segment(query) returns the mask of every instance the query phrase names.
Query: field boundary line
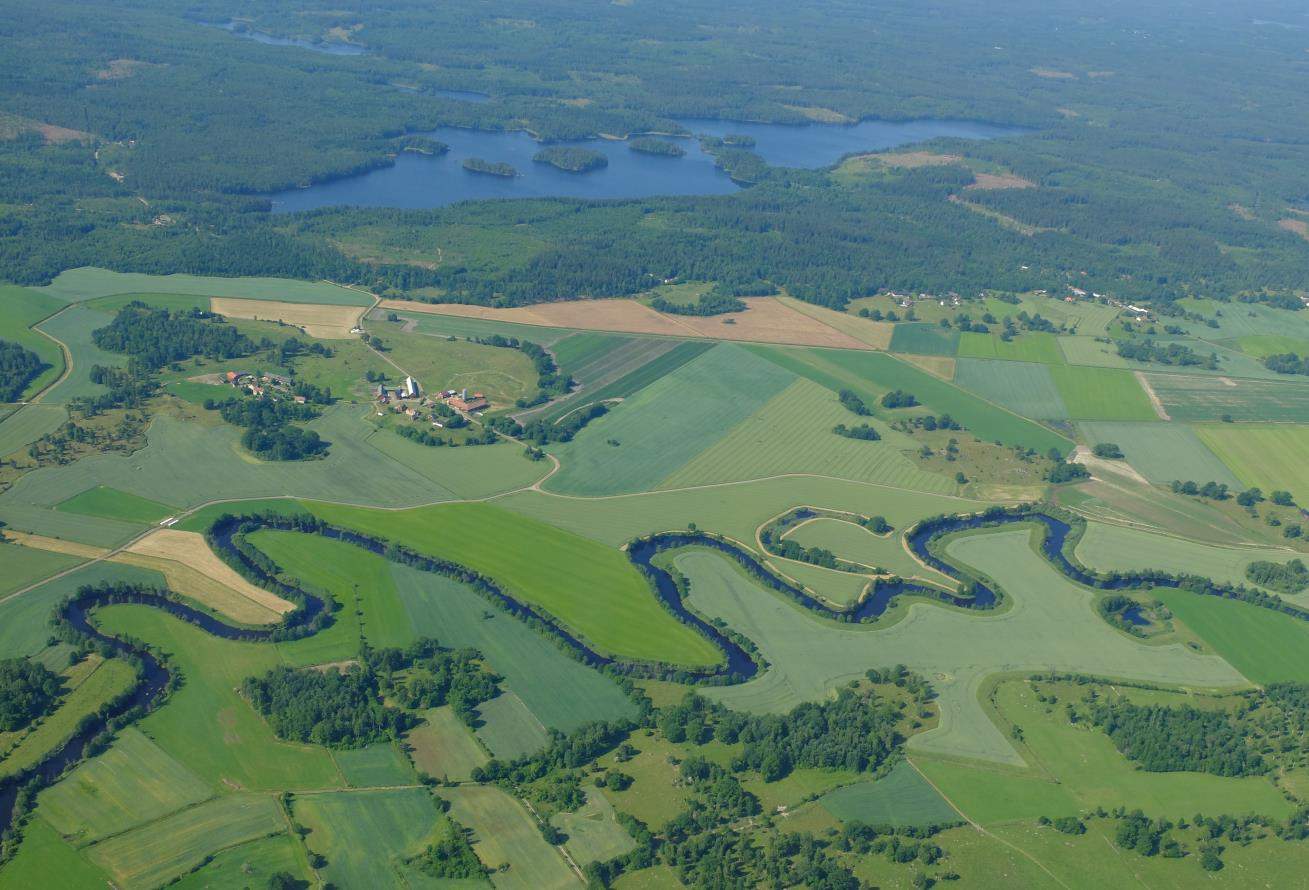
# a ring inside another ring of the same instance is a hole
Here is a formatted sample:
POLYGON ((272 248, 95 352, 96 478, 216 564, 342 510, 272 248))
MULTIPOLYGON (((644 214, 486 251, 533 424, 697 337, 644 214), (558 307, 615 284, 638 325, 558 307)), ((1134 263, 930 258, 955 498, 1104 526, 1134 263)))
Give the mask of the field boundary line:
POLYGON ((1171 421, 1171 418, 1161 400, 1150 383, 1145 373, 1141 369, 1134 372, 1135 376, 1148 398, 1160 419, 1164 421, 1171 421))
POLYGON ((40 326, 66 312, 78 304, 67 305, 31 326, 30 329, 53 341, 60 349, 64 359, 64 369, 58 378, 45 386, 25 404, 37 404, 50 392, 70 376, 74 368, 73 355, 70 348, 63 341, 43 330, 40 326))
POLYGON ((904 759, 934 791, 964 818, 967 823, 980 833, 1008 847, 1029 860, 1044 872, 1057 884, 1065 890, 1073 889, 1056 875, 1036 857, 1015 844, 991 832, 969 816, 944 793, 918 766, 907 753, 904 759))

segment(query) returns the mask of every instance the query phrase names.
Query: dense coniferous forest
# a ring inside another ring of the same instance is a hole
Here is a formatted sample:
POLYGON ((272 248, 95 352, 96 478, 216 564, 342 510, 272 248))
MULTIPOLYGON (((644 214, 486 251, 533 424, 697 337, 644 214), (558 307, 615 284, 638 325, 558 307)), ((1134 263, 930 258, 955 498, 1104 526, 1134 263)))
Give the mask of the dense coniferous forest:
POLYGON ((343 748, 361 747, 374 742, 395 739, 415 722, 411 714, 382 704, 377 677, 370 671, 353 664, 343 672, 334 668, 322 670, 279 667, 261 677, 246 678, 241 691, 281 738, 343 748))
POLYGON ((45 367, 37 355, 16 343, 0 340, 0 403, 17 401, 27 386, 45 367))
POLYGON ((222 317, 199 309, 173 311, 148 306, 138 301, 127 304, 108 325, 93 332, 93 340, 98 347, 110 351, 128 354, 153 370, 196 356, 219 360, 234 358, 252 353, 257 346, 233 326, 221 323, 222 317))

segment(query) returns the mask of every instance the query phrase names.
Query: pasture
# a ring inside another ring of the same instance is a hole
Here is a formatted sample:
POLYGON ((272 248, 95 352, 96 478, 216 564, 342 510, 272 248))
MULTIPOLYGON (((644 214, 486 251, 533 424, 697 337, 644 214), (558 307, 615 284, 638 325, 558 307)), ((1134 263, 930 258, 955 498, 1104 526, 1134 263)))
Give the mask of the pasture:
POLYGON ((154 523, 173 515, 177 510, 164 504, 101 485, 82 492, 55 505, 54 509, 64 511, 146 524, 154 523))
POLYGON ((830 431, 837 423, 852 424, 858 419, 839 403, 834 393, 807 379, 797 379, 660 483, 659 488, 679 488, 799 473, 863 481, 947 494, 956 491, 953 479, 922 470, 902 452, 913 449, 916 443, 907 436, 892 430, 881 421, 873 420, 883 439, 879 442, 860 441, 836 435, 830 431))
POLYGON ((90 860, 112 876, 117 886, 130 890, 157 887, 201 864, 210 855, 238 844, 285 831, 287 826, 277 803, 271 795, 239 794, 215 799, 98 843, 88 850, 90 860))
POLYGON ((324 282, 310 282, 287 279, 250 277, 228 278, 197 276, 183 274, 159 275, 114 272, 93 267, 83 267, 64 271, 49 285, 34 290, 65 302, 79 302, 110 295, 147 293, 229 297, 287 302, 369 306, 372 301, 370 296, 359 291, 324 282))
POLYGON ((512 595, 544 608, 605 650, 628 657, 663 659, 682 664, 711 664, 718 658, 713 646, 663 612, 639 575, 620 553, 570 533, 483 503, 436 505, 402 512, 378 511, 314 503, 308 507, 321 518, 406 545, 422 552, 456 561, 501 582, 512 595))
POLYGON ((387 358, 416 378, 426 393, 446 389, 464 389, 485 393, 493 409, 512 407, 516 399, 533 397, 537 391, 537 374, 527 356, 517 349, 490 346, 461 340, 449 341, 424 335, 389 331, 383 332, 387 358))
POLYGON ((84 763, 41 795, 40 813, 66 840, 81 845, 146 824, 166 815, 213 797, 215 790, 133 727, 122 731, 108 751, 84 763))
POLYGON ((1026 417, 1041 419, 1067 419, 1069 415, 1048 367, 1039 363, 967 359, 957 359, 953 383, 986 399, 1026 417))
POLYGON ((4 565, 4 572, 0 582, 0 596, 7 594, 76 565, 84 560, 76 556, 23 546, 16 543, 0 543, 0 559, 4 565))
POLYGON ((1290 381, 1178 375, 1177 374, 1146 374, 1146 379, 1170 417, 1177 421, 1217 421, 1226 416, 1236 421, 1269 422, 1309 422, 1309 383, 1290 381))
POLYGON ((1236 338, 1236 342, 1241 351, 1257 359, 1261 359, 1280 354, 1294 354, 1303 357, 1309 356, 1309 339, 1284 335, 1270 334, 1268 335, 1249 335, 1236 338))
POLYGON ((1075 551, 1077 558, 1089 567, 1102 570, 1140 570, 1155 569, 1177 574, 1195 573, 1221 583, 1251 585, 1244 575, 1245 566, 1256 560, 1284 562, 1302 555, 1286 549, 1222 547, 1091 520, 1075 551))
POLYGON ((872 825, 939 825, 960 821, 960 816, 922 776, 906 761, 900 761, 885 775, 873 781, 864 781, 839 788, 824 795, 820 800, 821 806, 842 822, 857 821, 872 825))
POLYGON ((0 456, 9 457, 47 434, 54 431, 66 423, 69 417, 67 410, 60 404, 28 404, 0 419, 0 456))
POLYGON ((33 726, 0 761, 0 779, 17 775, 41 762, 44 757, 74 735, 82 720, 97 713, 102 706, 131 688, 136 681, 136 672, 127 662, 118 658, 99 660, 99 656, 91 656, 99 661, 76 666, 66 672, 73 687, 62 700, 55 711, 33 726))
POLYGON ((118 605, 97 610, 95 620, 110 633, 130 635, 166 650, 188 681, 170 696, 168 706, 151 713, 138 724, 142 732, 212 786, 254 791, 312 787, 323 788, 339 787, 342 782, 328 751, 322 747, 282 742, 252 707, 240 696, 238 689, 243 679, 264 673, 283 662, 273 645, 220 640, 158 610, 140 606, 118 605))
POLYGON ((910 751, 1017 764, 1022 760, 983 710, 977 696, 985 677, 1011 671, 1060 670, 1205 687, 1234 687, 1245 682, 1233 668, 1217 657, 1196 655, 1179 646, 1146 646, 1124 636, 1094 615, 1091 592, 1069 582, 1032 550, 1027 529, 961 535, 948 544, 949 555, 993 577, 1013 602, 999 613, 976 614, 923 602, 910 605, 905 616, 888 627, 865 628, 822 622, 755 585, 721 557, 707 552, 686 552, 676 557, 676 564, 691 580, 691 603, 707 615, 720 618, 754 641, 771 666, 764 674, 740 686, 709 688, 703 693, 732 707, 757 712, 783 713, 802 701, 816 701, 870 668, 902 664, 933 678, 941 711, 941 726, 911 738, 910 751))
MULTIPOLYGON (((408 864, 407 860, 419 854, 448 822, 440 813, 431 792, 424 787, 296 795, 292 807, 294 819, 310 830, 304 841, 309 849, 324 856, 328 861, 320 871, 324 880, 343 888, 363 887, 432 888, 443 885, 408 864)), ((469 886, 479 886, 481 882, 469 882, 469 886)))
MULTIPOLYGON (((1293 808, 1266 776, 1234 778, 1191 772, 1148 772, 1139 769, 1114 747, 1113 743, 1100 729, 1069 723, 1063 709, 1037 700, 1037 693, 1026 680, 1014 679, 999 683, 993 701, 1004 728, 1019 724, 1023 731, 1022 751, 1028 769, 1014 774, 984 765, 916 759, 926 774, 966 815, 985 824, 1045 816, 1069 815, 1102 806, 1107 810, 1121 806, 1175 819, 1199 812, 1255 812, 1281 819, 1293 808)), ((1043 690, 1055 693, 1060 700, 1079 698, 1085 690, 1072 684, 1040 684, 1043 690)), ((1186 694, 1164 695, 1167 704, 1189 703, 1186 694)))
POLYGON ((1206 445, 1191 427, 1185 424, 1086 422, 1079 427, 1088 444, 1113 443, 1119 445, 1132 468, 1152 483, 1168 483, 1174 480, 1216 481, 1236 488, 1241 484, 1228 468, 1206 445))
POLYGON ((452 781, 466 781, 473 769, 486 763, 488 758, 469 730, 447 705, 427 710, 423 715, 424 722, 410 731, 405 738, 411 761, 417 770, 435 778, 452 781))
POLYGON ((1304 471, 1309 455, 1309 425, 1283 425, 1254 427, 1229 424, 1196 426, 1196 433, 1213 452, 1245 485, 1261 487, 1265 492, 1280 489, 1290 490, 1298 503, 1309 503, 1309 480, 1304 471))
POLYGON ((21 888, 45 887, 68 888, 105 887, 110 877, 86 859, 84 855, 62 840, 55 829, 39 817, 29 820, 23 831, 23 838, 15 856, 5 864, 0 880, 8 887, 21 888))
POLYGON ((888 354, 814 349, 787 349, 772 347, 749 347, 756 353, 801 376, 807 377, 835 392, 849 387, 871 402, 889 390, 900 389, 913 393, 919 401, 934 411, 949 414, 980 439, 1034 448, 1043 453, 1054 447, 1065 453, 1070 447, 1068 440, 1045 427, 988 402, 920 370, 888 354))
MULTIPOLYGON (((471 589, 451 579, 399 565, 390 566, 394 585, 417 635, 437 638, 444 646, 477 648, 513 692, 523 701, 539 723, 568 733, 587 722, 635 716, 635 707, 612 680, 566 655, 555 643, 523 623, 493 606, 471 589)), ((456 743, 451 752, 455 754, 473 744, 460 722, 458 727, 467 744, 456 743)), ((465 750, 464 760, 476 759, 473 752, 465 750)))
POLYGON ((572 396, 547 405, 542 410, 540 416, 549 420, 557 420, 579 406, 607 400, 626 399, 714 348, 717 344, 695 341, 676 342, 670 349, 655 352, 646 344, 671 342, 647 339, 639 342, 643 344, 637 355, 645 361, 637 361, 611 381, 588 388, 586 384, 572 396))
POLYGON ((1174 590, 1156 589, 1154 595, 1166 604, 1175 616, 1252 682, 1263 684, 1278 682, 1309 683, 1309 622, 1238 601, 1174 590))
POLYGON ((286 873, 308 885, 309 875, 299 842, 284 833, 243 843, 219 852, 205 865, 170 885, 170 890, 208 890, 225 887, 258 887, 261 883, 270 884, 275 874, 286 873))
POLYGON ((409 761, 395 743, 380 742, 361 748, 333 751, 333 757, 348 787, 353 788, 364 788, 413 784, 417 782, 417 777, 409 761))
POLYGON ((1104 338, 1098 338, 1086 336, 1059 336, 1057 341, 1065 362, 1070 365, 1116 368, 1126 368, 1133 364, 1126 359, 1119 356, 1112 342, 1103 342, 1104 338))
POLYGON ((1062 365, 1064 358, 1054 334, 1045 332, 1031 332, 1020 334, 1007 341, 994 334, 966 332, 960 335, 957 355, 962 358, 995 359, 1062 365))
POLYGON ((359 306, 303 303, 297 302, 212 297, 210 301, 210 309, 224 317, 282 322, 302 329, 309 336, 321 339, 346 339, 352 337, 351 330, 358 326, 363 310, 359 306))
POLYGON ((14 342, 35 353, 47 367, 31 380, 22 395, 29 398, 59 377, 64 367, 63 355, 57 344, 34 329, 35 325, 65 307, 63 302, 32 289, 0 284, 0 340, 14 342))
POLYGON ((616 822, 614 809, 600 789, 587 786, 585 790, 586 802, 576 812, 556 814, 551 820, 552 824, 569 837, 565 846, 572 859, 582 866, 594 861, 605 861, 624 854, 633 849, 636 843, 627 830, 616 822))
POLYGON ((1146 421, 1159 418, 1147 395, 1132 372, 1115 369, 1063 366, 1051 366, 1050 372, 1070 418, 1081 420, 1095 420, 1146 421))
POLYGON ((939 356, 954 356, 959 348, 961 335, 954 328, 947 329, 934 324, 920 323, 902 323, 895 325, 889 348, 892 352, 939 356))
POLYGON ((464 786, 442 789, 442 796, 451 803, 450 814, 461 824, 472 829, 475 851, 488 868, 496 869, 507 863, 508 869, 495 874, 495 890, 580 890, 583 884, 557 851, 545 842, 535 821, 517 801, 495 786, 464 786))
POLYGON ((72 357, 72 366, 67 375, 48 395, 49 400, 62 404, 79 397, 97 395, 106 391, 104 387, 91 381, 90 376, 93 366, 121 367, 127 364, 127 356, 102 350, 93 343, 92 332, 109 324, 114 317, 110 314, 79 306, 73 306, 41 323, 38 329, 60 341, 69 349, 72 357))
POLYGON ((479 726, 476 731, 477 737, 493 756, 503 761, 511 761, 533 753, 545 747, 549 740, 547 729, 520 698, 512 692, 506 692, 478 707, 479 726))
POLYGON ((682 467, 789 385, 793 376, 737 346, 723 344, 642 389, 606 415, 592 422, 570 442, 551 448, 564 466, 545 483, 549 490, 572 495, 601 495, 644 490, 653 487, 682 467))

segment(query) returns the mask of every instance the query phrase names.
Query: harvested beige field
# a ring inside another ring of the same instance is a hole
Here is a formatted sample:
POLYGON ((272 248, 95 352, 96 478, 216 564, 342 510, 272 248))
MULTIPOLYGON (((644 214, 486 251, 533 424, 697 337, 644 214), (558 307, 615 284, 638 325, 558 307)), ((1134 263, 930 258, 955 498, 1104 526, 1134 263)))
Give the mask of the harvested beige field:
MULTIPOLYGON (((477 318, 520 324, 586 330, 671 336, 676 337, 864 349, 874 345, 821 321, 809 310, 818 310, 849 319, 841 314, 804 304, 804 311, 798 311, 796 301, 785 298, 758 297, 745 299, 748 307, 745 312, 705 318, 662 314, 634 300, 579 300, 504 309, 458 304, 426 304, 403 301, 383 300, 379 307, 385 309, 477 318)), ((868 336, 874 339, 881 336, 879 332, 868 336)), ((889 327, 884 339, 889 343, 889 327)))
POLYGON ((871 348, 879 350, 888 350, 894 329, 894 323, 878 322, 813 304, 807 303, 788 296, 776 298, 782 305, 802 314, 819 323, 855 339, 862 345, 848 348, 871 348))
POLYGON ((994 174, 977 172, 974 176, 974 182, 967 186, 965 190, 990 190, 1013 189, 1027 189, 1036 187, 1036 183, 1014 174, 994 174))
POLYGON ((294 609, 294 604, 248 582, 215 555, 201 534, 161 528, 134 543, 114 560, 157 570, 164 574, 171 588, 243 623, 271 623, 277 621, 281 615, 294 609))
POLYGON ((942 166, 961 163, 963 159, 959 155, 938 154, 926 151, 916 151, 912 152, 891 152, 865 156, 877 161, 884 167, 893 168, 912 169, 935 166, 942 166))
POLYGON ((956 370, 956 362, 953 357, 943 356, 901 354, 899 357, 903 360, 947 382, 952 381, 956 370))
POLYGON ((93 138, 89 133, 42 122, 33 122, 32 128, 39 132, 47 143, 59 143, 79 141, 89 141, 93 138))
POLYGON ((1292 219, 1281 219, 1278 224, 1280 228, 1294 233, 1309 241, 1309 224, 1302 220, 1292 219))
POLYGON ((91 559, 103 556, 108 550, 90 545, 11 530, 4 531, 5 537, 22 546, 91 559))
POLYGON ((1070 72, 1044 67, 1034 67, 1030 69, 1030 72, 1038 77, 1046 79, 1058 79, 1063 80, 1072 79, 1076 79, 1076 75, 1070 72))
POLYGON ((211 310, 222 315, 232 318, 272 321, 280 321, 302 328, 307 335, 321 339, 347 339, 353 336, 350 332, 358 323, 365 309, 355 306, 345 306, 214 297, 210 297, 211 310))

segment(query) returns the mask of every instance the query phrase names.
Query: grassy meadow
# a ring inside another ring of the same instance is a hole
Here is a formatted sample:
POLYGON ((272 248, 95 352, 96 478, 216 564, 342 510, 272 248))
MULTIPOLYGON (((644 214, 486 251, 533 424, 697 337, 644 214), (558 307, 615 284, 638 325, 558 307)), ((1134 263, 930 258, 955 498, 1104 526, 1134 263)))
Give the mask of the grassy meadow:
POLYGON ((294 302, 368 306, 373 300, 363 292, 323 282, 310 282, 288 279, 250 277, 224 278, 181 274, 159 275, 114 272, 94 267, 85 267, 63 271, 50 285, 33 289, 37 292, 64 302, 74 303, 117 294, 167 294, 229 297, 294 302))
POLYGON ((957 362, 953 382, 963 388, 1023 416, 1041 419, 1067 419, 1069 414, 1048 367, 1040 363, 970 359, 961 359, 957 362))
POLYGON ((55 509, 65 512, 78 513, 145 524, 157 522, 174 514, 175 509, 164 504, 104 486, 96 486, 57 504, 55 509))
POLYGON ((1298 503, 1309 503, 1309 479, 1304 472, 1309 456, 1309 426, 1285 425, 1254 427, 1231 424, 1198 426, 1196 431, 1200 438, 1245 486, 1257 486, 1268 492, 1280 489, 1289 490, 1298 503))
POLYGON ((21 396, 31 397, 57 379, 64 367, 63 353, 55 342, 34 328, 38 323, 64 308, 65 304, 61 301, 32 289, 0 284, 0 340, 16 343, 24 348, 37 354, 45 368, 29 382, 21 396))
POLYGON ((960 816, 908 761, 900 761, 884 776, 875 780, 850 784, 825 794, 820 800, 821 805, 834 816, 844 822, 859 821, 872 825, 886 824, 897 825, 939 825, 959 821, 960 816))
POLYGON ((534 820, 517 801, 496 787, 466 785, 442 790, 442 796, 451 803, 450 814, 461 824, 472 829, 475 852, 486 866, 493 869, 508 863, 508 868, 496 875, 496 890, 580 890, 584 883, 568 866, 559 852, 545 842, 534 820))

